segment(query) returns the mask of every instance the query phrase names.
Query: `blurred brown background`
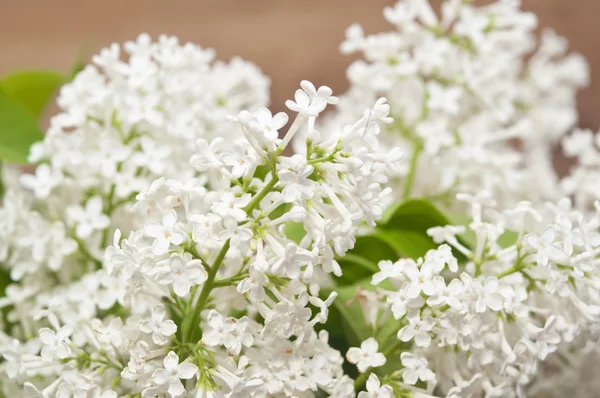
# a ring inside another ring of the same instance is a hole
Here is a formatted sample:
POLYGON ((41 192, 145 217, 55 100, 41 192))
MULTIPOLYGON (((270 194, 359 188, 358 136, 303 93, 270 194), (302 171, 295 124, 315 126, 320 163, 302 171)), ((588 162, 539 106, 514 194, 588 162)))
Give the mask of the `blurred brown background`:
MULTIPOLYGON (((179 36, 184 41, 193 41, 205 47, 215 47, 219 58, 227 59, 234 55, 239 55, 258 64, 272 80, 272 101, 274 109, 281 110, 285 99, 291 98, 301 79, 308 79, 318 84, 327 84, 340 94, 347 86, 345 70, 351 59, 339 53, 338 47, 344 36, 345 27, 354 22, 360 22, 368 33, 391 29, 382 19, 383 6, 394 4, 393 0, 144 0, 0 0, 0 75, 18 68, 57 68, 68 71, 77 55, 87 42, 89 55, 110 43, 133 39, 141 32, 148 32, 154 36, 163 33, 179 36)), ((592 71, 592 85, 580 95, 581 125, 595 129, 600 127, 600 116, 595 103, 600 94, 600 54, 596 50, 596 43, 600 36, 600 26, 597 22, 600 0, 523 0, 524 8, 538 13, 541 27, 551 26, 570 40, 573 49, 582 53, 588 58, 592 71)))

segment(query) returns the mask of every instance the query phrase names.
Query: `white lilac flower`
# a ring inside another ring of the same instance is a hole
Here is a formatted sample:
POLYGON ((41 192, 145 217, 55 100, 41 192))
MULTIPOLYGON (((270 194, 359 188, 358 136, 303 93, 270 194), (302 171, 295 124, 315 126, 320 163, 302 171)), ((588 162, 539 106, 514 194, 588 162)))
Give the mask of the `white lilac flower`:
POLYGON ((61 377, 62 380, 58 387, 56 395, 58 397, 82 397, 87 396, 94 386, 86 376, 81 374, 74 367, 68 367, 62 371, 61 377))
POLYGON ((358 398, 392 398, 394 395, 392 388, 390 386, 386 385, 381 386, 381 382, 375 374, 371 374, 368 379, 366 385, 367 391, 362 391, 358 393, 358 398))
POLYGON ((45 361, 50 362, 56 357, 62 359, 67 358, 71 353, 71 349, 66 340, 70 337, 73 332, 73 328, 69 326, 64 326, 57 330, 56 332, 48 328, 43 328, 39 330, 39 338, 43 345, 41 352, 41 358, 45 361))
POLYGON ((493 311, 499 311, 502 307, 502 298, 499 294, 499 283, 497 279, 492 276, 483 282, 477 281, 472 281, 470 287, 476 296, 476 311, 479 313, 485 312, 487 307, 488 308, 493 311))
POLYGON ((385 357, 382 353, 378 352, 378 344, 376 340, 372 338, 369 338, 361 343, 360 348, 352 347, 347 351, 346 357, 349 362, 356 365, 359 371, 360 372, 364 372, 371 367, 379 367, 384 365, 386 361, 385 357))
POLYGON ((435 291, 435 286, 432 278, 433 276, 433 264, 430 262, 425 262, 418 267, 415 263, 411 263, 404 265, 403 271, 409 279, 410 281, 406 289, 406 294, 407 298, 412 299, 416 298, 422 293, 431 296, 435 291))
MULTIPOLYGON (((399 0, 394 7, 385 7, 384 17, 393 27, 367 36, 357 24, 348 27, 341 52, 362 54, 347 70, 351 88, 342 96, 332 122, 344 124, 363 114, 365 105, 385 95, 394 122, 382 129, 379 140, 389 148, 400 146, 414 162, 398 171, 403 178, 394 195, 450 197, 457 192, 473 194, 484 189, 492 192, 494 198, 508 204, 523 200, 555 199, 561 196, 559 181, 552 166, 552 146, 577 123, 576 97, 579 90, 589 83, 587 63, 580 54, 569 54, 566 41, 546 28, 538 40, 536 16, 520 9, 521 2, 494 1, 483 4, 453 0, 440 1, 438 11, 430 0, 399 0), (515 149, 515 141, 521 142, 520 151, 515 149)), ((580 186, 585 185, 586 195, 580 199, 589 203, 598 197, 598 184, 593 184, 594 174, 582 171, 565 181, 564 187, 570 195, 580 186)), ((587 157, 593 147, 591 138, 585 136, 569 145, 571 156, 587 157)))
POLYGON ((151 379, 153 383, 159 386, 167 385, 168 392, 171 396, 176 397, 183 395, 186 391, 181 379, 185 380, 193 378, 198 370, 197 366, 189 362, 185 362, 179 363, 179 357, 171 350, 165 358, 163 362, 164 368, 160 368, 154 371, 151 379))
POLYGON ((555 246, 554 242, 557 237, 553 228, 549 228, 544 231, 542 235, 538 236, 534 234, 530 234, 525 237, 525 243, 535 250, 538 265, 547 267, 549 260, 563 257, 561 249, 555 246))
POLYGON ((171 255, 167 261, 169 269, 161 272, 157 279, 158 283, 165 285, 172 285, 174 291, 177 296, 182 297, 187 295, 193 285, 201 285, 207 280, 208 276, 206 271, 200 259, 193 259, 191 255, 187 253, 182 255, 176 253, 171 255))
POLYGON ((409 385, 414 385, 420 380, 426 382, 431 381, 435 379, 435 375, 428 367, 428 363, 426 359, 414 355, 404 351, 401 356, 402 363, 405 368, 402 372, 402 376, 405 383, 409 385))
POLYGON ((433 329, 434 324, 434 320, 428 316, 421 318, 421 315, 417 313, 411 313, 408 317, 409 324, 398 331, 398 338, 403 341, 407 342, 414 339, 415 344, 420 347, 428 347, 431 342, 431 336, 429 332, 433 329))
POLYGON ((171 245, 179 245, 185 240, 186 236, 176 225, 177 221, 177 214, 174 209, 164 215, 161 223, 155 222, 147 223, 144 227, 144 231, 146 235, 155 239, 152 246, 153 253, 156 255, 165 254, 171 245))
POLYGON ((177 328, 176 324, 170 319, 164 319, 166 314, 164 307, 158 306, 153 309, 150 320, 141 320, 139 326, 140 331, 147 333, 151 333, 154 344, 164 345, 167 341, 167 337, 171 336, 176 333, 177 328))

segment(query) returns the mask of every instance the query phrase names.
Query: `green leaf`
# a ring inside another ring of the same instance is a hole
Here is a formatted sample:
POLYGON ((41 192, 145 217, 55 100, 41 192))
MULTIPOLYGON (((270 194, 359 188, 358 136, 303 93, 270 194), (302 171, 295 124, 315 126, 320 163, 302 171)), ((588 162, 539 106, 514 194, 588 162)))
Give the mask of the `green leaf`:
POLYGON ((399 230, 376 230, 375 235, 395 249, 398 255, 406 258, 417 259, 424 256, 428 251, 436 248, 437 246, 430 237, 422 232, 410 230, 397 229, 399 230))
POLYGON ((400 203, 389 211, 371 234, 357 237, 355 245, 345 256, 336 258, 342 269, 343 275, 335 281, 340 286, 350 285, 368 277, 379 271, 378 263, 383 260, 389 260, 396 261, 399 257, 403 257, 416 259, 425 255, 428 251, 438 247, 427 234, 427 230, 432 227, 450 224, 450 220, 429 201, 421 199, 411 199, 400 203))
POLYGON ((330 311, 330 316, 326 324, 326 328, 331 334, 336 335, 342 334, 348 347, 361 345, 359 344, 372 335, 372 330, 367 323, 360 305, 360 298, 356 296, 359 289, 374 290, 370 282, 372 278, 368 278, 361 281, 361 282, 346 286, 340 286, 335 289, 339 296, 333 301, 333 311, 330 311))
POLYGON ((34 143, 43 139, 44 135, 38 126, 36 121, 33 115, 5 92, 0 88, 0 160, 4 160, 17 163, 27 163, 27 157, 29 153, 30 146, 34 143))
MULTIPOLYGON (((357 236, 354 247, 350 252, 353 254, 359 255, 364 258, 367 259, 376 264, 380 261, 396 259, 398 254, 395 249, 386 242, 387 241, 381 239, 376 232, 374 234, 368 235, 357 236)), ((378 267, 376 267, 376 271, 378 271, 378 267)))
MULTIPOLYGON (((12 281, 10 277, 10 271, 4 267, 3 264, 0 264, 0 298, 6 297, 6 289, 12 281)), ((10 334, 11 326, 8 317, 9 307, 5 307, 0 309, 0 315, 4 324, 6 329, 5 331, 10 334)))
POLYGON ((65 79, 63 75, 55 71, 45 70, 28 70, 15 72, 5 76, 0 81, 0 87, 9 96, 32 114, 35 119, 39 118, 45 108, 60 85, 64 83, 65 79))
MULTIPOLYGON (((424 199, 409 199, 389 208, 385 213, 381 221, 377 227, 377 235, 380 239, 384 240, 396 250, 402 256, 415 259, 424 255, 429 250, 434 249, 438 246, 427 234, 427 230, 433 227, 456 224, 444 213, 428 200, 424 199)), ((465 259, 461 253, 454 251, 455 256, 460 259, 465 259)))
POLYGON ((336 284, 339 286, 343 286, 350 285, 370 276, 379 270, 377 264, 357 254, 354 254, 352 251, 347 253, 343 257, 335 258, 342 270, 342 276, 336 279, 336 284))
POLYGON ((409 199, 394 206, 390 207, 384 214, 378 226, 383 229, 387 229, 398 230, 398 229, 420 231, 425 232, 432 227, 451 224, 450 219, 429 201, 424 199, 409 199))
POLYGON ((2 264, 0 264, 0 297, 5 297, 6 290, 7 286, 11 283, 10 273, 8 269, 4 268, 2 264))
POLYGON ((383 260, 397 260, 399 254, 389 244, 375 235, 357 236, 354 248, 341 257, 336 257, 336 261, 340 264, 343 272, 342 276, 336 280, 338 285, 346 285, 355 283, 370 276, 379 270, 378 263, 383 260))
POLYGON ((369 277, 379 271, 378 262, 385 260, 395 261, 400 257, 416 259, 425 255, 428 251, 437 247, 431 238, 423 232, 410 230, 390 230, 376 229, 372 234, 358 237, 354 248, 341 257, 336 258, 342 269, 343 273, 341 277, 336 280, 337 285, 344 286, 356 283, 369 277))
POLYGON ((268 174, 269 174, 270 170, 269 166, 265 165, 260 165, 256 167, 253 177, 259 179, 264 180, 268 174))

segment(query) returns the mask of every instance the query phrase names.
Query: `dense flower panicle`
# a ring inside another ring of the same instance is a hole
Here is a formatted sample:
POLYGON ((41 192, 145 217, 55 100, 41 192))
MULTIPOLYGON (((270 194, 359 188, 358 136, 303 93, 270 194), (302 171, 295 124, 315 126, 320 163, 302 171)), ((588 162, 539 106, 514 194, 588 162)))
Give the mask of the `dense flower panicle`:
MULTIPOLYGON (((28 389, 38 389, 42 395, 62 394, 67 388, 81 390, 83 395, 96 394, 108 387, 117 394, 140 394, 144 397, 165 396, 315 396, 320 390, 337 397, 354 396, 353 382, 342 370, 343 356, 329 346, 326 331, 316 332, 314 326, 327 320, 328 310, 338 293, 321 298, 318 293, 343 271, 336 259, 354 246, 354 236, 364 220, 372 225, 382 216, 388 175, 401 157, 378 149, 379 123, 390 123, 386 102, 382 98, 355 123, 329 132, 315 129, 314 120, 327 105, 338 102, 328 87, 315 88, 310 82, 303 82, 294 102, 288 101, 288 107, 298 113, 281 140, 277 132, 289 121, 286 114, 272 115, 266 108, 241 112, 229 122, 237 132, 225 146, 221 137, 199 139, 190 161, 191 172, 182 170, 179 178, 159 177, 140 190, 133 210, 144 224, 125 237, 118 229, 105 254, 101 269, 87 274, 60 295, 48 295, 47 302, 40 298, 36 318, 53 326, 39 330, 41 352, 23 358, 23 369, 11 372, 12 380, 28 380, 28 389), (283 156, 284 147, 303 129, 307 154, 283 156), (65 309, 85 304, 85 315, 70 313, 65 309), (78 294, 87 296, 77 303, 78 294)), ((74 227, 74 239, 77 243, 106 228, 110 220, 102 210, 101 196, 94 196, 84 206, 66 208, 74 227)), ((4 356, 22 355, 22 348, 10 346, 4 356)), ((368 367, 385 361, 381 354, 375 353, 368 367)))
POLYGON ((567 41, 548 30, 544 30, 539 43, 535 31, 537 24, 535 15, 520 10, 520 1, 495 1, 485 5, 477 5, 472 1, 445 0, 437 14, 427 0, 401 0, 394 6, 385 9, 384 16, 397 30, 365 36, 361 26, 353 25, 347 30, 346 39, 341 48, 344 53, 362 52, 364 58, 353 62, 347 72, 351 85, 349 92, 343 96, 335 122, 350 120, 362 112, 365 105, 383 95, 388 99, 394 123, 386 128, 380 139, 391 147, 401 146, 414 163, 406 162, 401 170, 403 189, 397 190, 397 194, 451 198, 455 192, 475 193, 483 189, 490 191, 497 200, 513 203, 520 198, 535 200, 560 197, 551 157, 551 147, 577 122, 576 95, 578 90, 587 84, 588 74, 585 60, 578 54, 567 54, 567 41))
POLYGON ((229 64, 218 62, 212 64, 213 52, 190 44, 180 45, 174 37, 161 36, 158 42, 152 42, 148 35, 140 35, 136 42, 127 42, 122 49, 129 59, 120 60, 121 48, 115 44, 94 57, 95 65, 88 66, 69 84, 62 87, 58 100, 62 112, 53 118, 45 140, 34 145, 29 159, 39 164, 35 173, 22 175, 20 181, 27 193, 14 184, 8 184, 2 215, 0 261, 11 266, 12 279, 31 285, 47 284, 40 275, 55 271, 61 283, 78 278, 87 270, 86 264, 99 264, 111 229, 118 226, 127 230, 139 226, 138 220, 130 215, 129 208, 138 193, 159 176, 192 176, 187 161, 193 152, 193 145, 198 137, 227 137, 235 134, 224 116, 252 106, 259 107, 266 104, 268 82, 253 65, 236 58, 229 64))
POLYGON ((129 208, 138 193, 151 181, 161 176, 167 177, 194 176, 187 165, 197 138, 230 137, 235 135, 225 117, 246 108, 258 109, 267 103, 269 84, 255 66, 236 58, 229 63, 213 62, 214 52, 190 44, 180 45, 176 38, 163 36, 153 43, 148 35, 140 35, 136 41, 126 43, 122 48, 115 44, 94 57, 94 63, 77 75, 73 82, 62 87, 58 100, 62 112, 53 118, 45 139, 31 148, 30 161, 39 164, 34 174, 21 175, 20 182, 27 192, 22 192, 17 185, 8 184, 9 193, 4 202, 4 212, 12 218, 0 231, 3 245, 10 245, 10 255, 3 253, 1 260, 10 264, 28 263, 27 268, 13 279, 19 280, 26 275, 46 271, 46 264, 54 271, 59 271, 64 281, 78 277, 84 270, 67 266, 61 271, 51 264, 61 264, 63 259, 52 261, 54 256, 67 256, 76 252, 71 239, 77 240, 81 252, 95 260, 101 259, 110 230, 117 226, 128 230, 139 226, 137 218, 129 216, 129 208), (69 241, 62 251, 53 249, 54 243, 69 241), (32 206, 30 211, 20 204, 21 200, 32 206), (27 196, 30 190, 34 198, 19 199, 23 195, 27 196), (122 51, 128 59, 121 60, 122 51), (33 261, 29 261, 33 250, 33 261))
MULTIPOLYGON (((0 210, 0 264, 9 269, 12 281, 0 303, 5 314, 0 322, 12 337, 31 339, 49 314, 56 314, 62 322, 74 325, 82 319, 89 321, 97 314, 97 309, 104 311, 126 298, 120 294, 121 286, 95 270, 102 267, 103 252, 115 227, 127 232, 143 225, 139 216, 129 211, 137 195, 157 178, 203 178, 189 166, 189 158, 194 152, 194 144, 199 137, 228 139, 238 134, 225 116, 245 110, 256 110, 267 104, 269 82, 254 65, 237 58, 228 63, 213 60, 215 51, 190 44, 180 44, 175 37, 161 36, 155 43, 145 34, 121 47, 116 43, 93 58, 93 63, 80 72, 72 82, 62 87, 57 101, 62 111, 52 119, 45 139, 31 147, 30 161, 39 164, 34 174, 24 174, 19 177, 10 168, 4 167, 2 179, 5 191, 0 210)), ((9 385, 1 381, 6 386, 4 393, 10 395, 9 385)), ((3 335, 0 346, 10 341, 3 335)), ((75 329, 75 335, 82 336, 83 331, 75 329)), ((175 194, 171 200, 179 200, 180 194, 175 194)), ((173 191, 187 189, 173 186, 173 191)))
MULTIPOLYGON (((569 369, 572 363, 593 356, 590 346, 592 341, 597 341, 600 318, 600 297, 598 293, 597 254, 600 249, 600 215, 598 211, 588 214, 573 210, 569 198, 537 207, 528 202, 521 202, 511 209, 504 210, 491 201, 487 192, 479 195, 458 195, 459 200, 467 201, 472 209, 472 222, 466 227, 444 226, 432 228, 428 232, 440 246, 416 261, 404 258, 394 263, 385 260, 379 264, 381 271, 373 276, 372 284, 377 286, 377 295, 369 296, 377 316, 373 323, 380 326, 399 321, 397 351, 402 351, 401 359, 403 367, 385 378, 385 382, 400 394, 422 394, 444 397, 486 396, 490 397, 559 396, 563 388, 552 389, 569 378, 543 377, 552 373, 573 375, 569 369), (464 244, 466 238, 473 242, 470 249, 464 244), (461 262, 460 271, 452 265, 461 262)), ((364 354, 359 360, 371 367, 382 366, 372 362, 373 354, 364 354)))

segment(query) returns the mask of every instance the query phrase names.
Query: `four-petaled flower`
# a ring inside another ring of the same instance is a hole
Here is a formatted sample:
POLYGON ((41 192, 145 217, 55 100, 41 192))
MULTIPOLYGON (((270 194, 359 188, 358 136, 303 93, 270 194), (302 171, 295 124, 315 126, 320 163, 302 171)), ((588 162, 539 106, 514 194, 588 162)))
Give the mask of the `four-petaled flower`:
POLYGON ((557 259, 565 256, 565 252, 554 244, 556 234, 553 228, 547 228, 540 236, 533 234, 529 234, 524 238, 527 245, 534 249, 536 257, 537 263, 540 266, 546 267, 551 259, 557 259))
POLYGON ((140 330, 145 333, 152 333, 152 338, 155 344, 163 345, 168 341, 167 337, 172 336, 178 330, 176 325, 171 319, 164 320, 166 311, 163 306, 156 306, 152 312, 151 320, 141 320, 139 324, 140 330))
POLYGON ((500 287, 499 284, 498 279, 494 277, 489 277, 483 284, 479 281, 471 281, 471 287, 477 298, 475 305, 476 312, 481 313, 485 312, 487 307, 493 311, 500 311, 503 307, 503 302, 502 297, 498 292, 500 287))
POLYGON ((167 253, 171 245, 171 244, 178 245, 182 243, 186 238, 186 234, 176 226, 177 220, 177 214, 175 210, 169 210, 163 217, 162 223, 154 222, 147 223, 144 227, 144 232, 146 235, 155 239, 152 245, 152 251, 154 255, 161 255, 167 253))
POLYGON ((168 392, 172 397, 177 397, 185 393, 185 389, 181 379, 190 379, 195 376, 198 371, 197 366, 191 363, 186 361, 179 363, 179 357, 172 351, 168 353, 163 362, 165 369, 156 369, 152 376, 152 381, 160 386, 164 385, 168 385, 168 392))
POLYGON ((358 398, 394 398, 393 389, 387 385, 381 386, 380 380, 378 378, 374 373, 371 373, 367 381, 366 385, 367 391, 362 391, 358 393, 358 398))
POLYGON ((350 347, 346 354, 346 357, 349 362, 356 365, 359 371, 360 372, 364 372, 369 368, 382 366, 387 362, 384 354, 378 352, 378 342, 373 338, 369 338, 362 342, 360 348, 356 347, 350 347))
POLYGON ((424 382, 435 380, 435 373, 428 368, 428 361, 424 358, 415 355, 408 352, 403 352, 401 355, 401 360, 404 367, 402 375, 404 382, 409 385, 415 385, 419 379, 424 382))
POLYGON ((243 209, 251 200, 251 195, 244 195, 240 197, 235 196, 231 191, 223 191, 220 195, 221 200, 213 203, 210 209, 223 218, 232 218, 238 222, 246 221, 247 215, 243 209))
POLYGON ((172 284, 174 293, 180 297, 186 296, 189 292, 192 284, 201 285, 207 280, 208 275, 200 259, 192 259, 192 256, 188 253, 181 254, 177 253, 173 253, 168 260, 170 270, 157 276, 157 281, 162 285, 172 284))
POLYGON ((317 96, 311 98, 304 90, 298 89, 295 94, 295 101, 287 100, 285 104, 291 110, 305 116, 310 117, 316 117, 326 108, 327 102, 324 98, 317 96))
POLYGON ((433 328, 434 324, 434 321, 429 315, 422 319, 419 313, 416 311, 412 313, 409 313, 408 318, 409 324, 399 330, 397 336, 402 341, 407 342, 413 339, 416 345, 420 347, 428 347, 431 342, 431 337, 429 333, 433 328))
POLYGON ((427 295, 430 296, 435 293, 435 286, 432 279, 434 270, 434 265, 430 262, 427 261, 418 268, 414 263, 405 264, 404 268, 404 272, 411 281, 406 288, 406 295, 409 299, 413 299, 419 296, 422 292, 427 295))
POLYGON ((48 328, 41 328, 39 331, 39 337, 44 346, 41 351, 41 356, 44 361, 51 362, 56 357, 63 359, 68 357, 71 353, 71 349, 67 341, 74 329, 70 326, 65 325, 56 332, 48 328))
POLYGON ((223 318, 219 311, 211 310, 208 315, 207 318, 209 328, 203 333, 202 340, 207 346, 215 346, 222 345, 226 347, 230 354, 237 355, 240 353, 242 346, 249 347, 254 341, 252 336, 247 330, 250 324, 249 319, 245 316, 237 320, 233 317, 223 318))

